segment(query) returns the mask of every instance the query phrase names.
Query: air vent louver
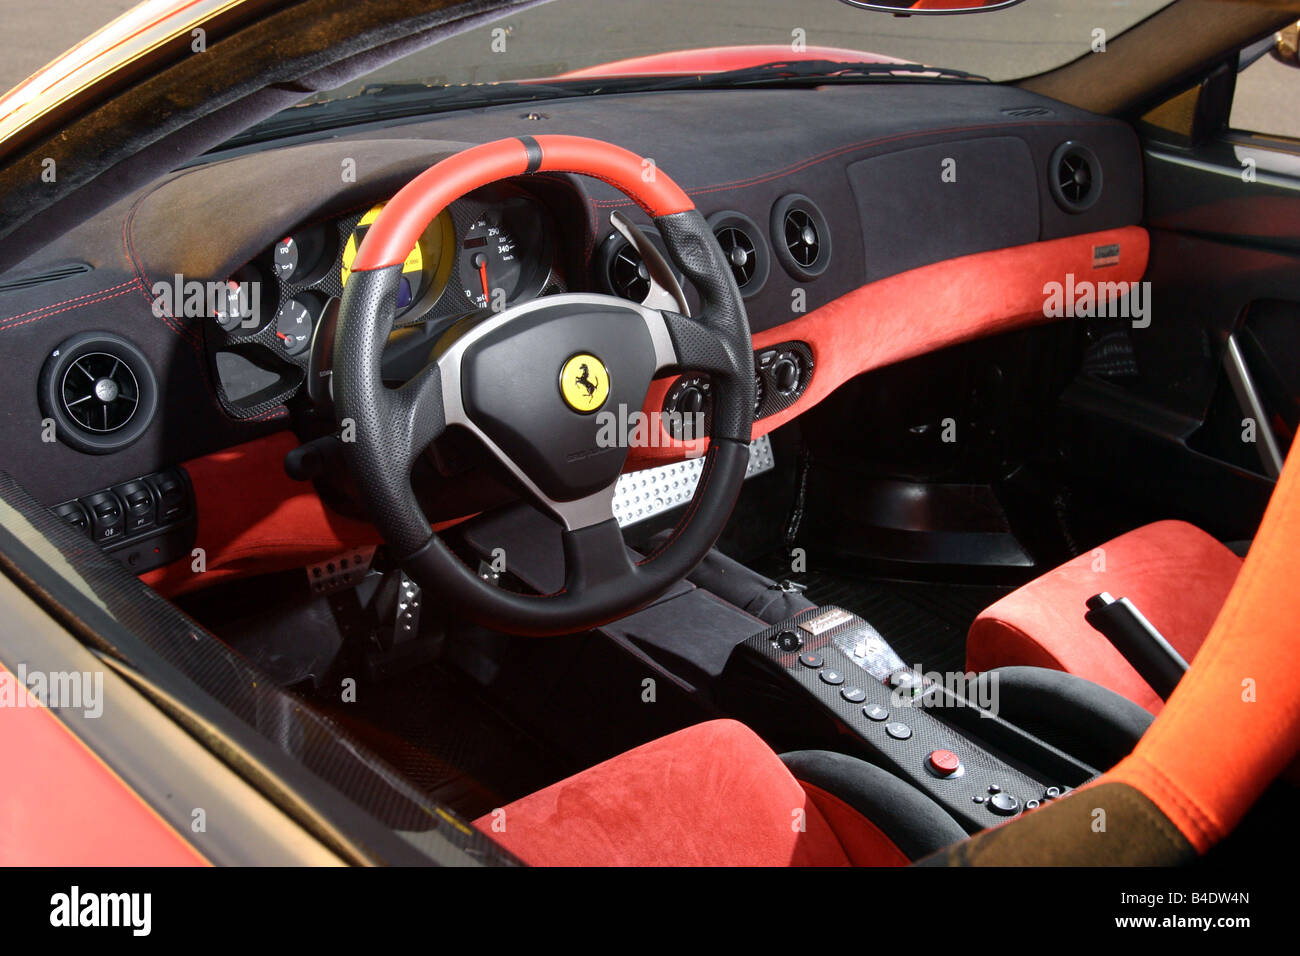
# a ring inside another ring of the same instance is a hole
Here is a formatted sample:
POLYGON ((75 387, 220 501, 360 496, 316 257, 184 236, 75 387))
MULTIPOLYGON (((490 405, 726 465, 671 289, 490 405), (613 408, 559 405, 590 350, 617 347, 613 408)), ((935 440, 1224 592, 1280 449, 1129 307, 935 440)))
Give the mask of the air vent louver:
POLYGON ((745 232, 737 228, 727 227, 717 233, 718 242, 739 285, 749 284, 754 275, 756 252, 753 242, 745 232))
POLYGON ((1002 114, 1018 118, 1039 118, 1054 115, 1050 108, 1039 106, 1026 106, 1028 107, 1005 108, 1001 110, 1002 114))
POLYGON ((751 296, 759 291, 765 283, 770 269, 770 254, 762 236, 762 231, 753 220, 741 213, 733 211, 723 211, 709 216, 708 223, 716 238, 739 289, 744 296, 751 296))
POLYGON ((774 246, 784 267, 797 279, 810 279, 824 272, 830 259, 830 237, 828 225, 819 208, 806 196, 791 194, 777 201, 772 210, 771 229, 774 246))
POLYGON ((91 352, 76 358, 64 372, 60 396, 65 411, 78 424, 89 431, 106 434, 114 432, 127 425, 138 409, 140 397, 138 381, 128 365, 119 357, 103 352, 91 352))
POLYGON ((648 271, 640 255, 624 240, 613 256, 607 274, 607 281, 612 292, 620 297, 636 302, 642 302, 650 290, 650 283, 648 271))
POLYGON ((808 268, 816 262, 820 254, 820 235, 815 223, 805 210, 793 209, 786 213, 783 225, 784 240, 791 257, 804 268, 808 268))
POLYGON ((93 267, 86 263, 73 263, 51 269, 45 272, 37 274, 0 282, 0 292, 23 289, 61 280, 93 271, 93 267))
MULTIPOLYGON (((618 232, 614 231, 604 240, 595 257, 594 271, 597 282, 606 291, 625 299, 639 303, 644 301, 650 291, 651 283, 649 272, 639 252, 618 232)), ((658 231, 650 226, 640 226, 641 231, 665 258, 669 258, 658 231)))
POLYGON ((1055 150, 1050 161, 1049 184, 1053 197, 1061 208, 1070 213, 1079 213, 1091 207, 1100 196, 1102 187, 1101 166, 1095 154, 1086 147, 1074 142, 1064 142, 1055 150))

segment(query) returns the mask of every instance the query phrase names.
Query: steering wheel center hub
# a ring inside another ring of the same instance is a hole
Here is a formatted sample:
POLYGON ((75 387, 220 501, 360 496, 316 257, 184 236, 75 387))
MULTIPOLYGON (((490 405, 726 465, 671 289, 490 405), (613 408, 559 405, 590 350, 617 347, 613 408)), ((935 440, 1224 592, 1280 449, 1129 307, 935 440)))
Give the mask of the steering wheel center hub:
MULTIPOLYGON (((522 470, 547 497, 560 502, 585 497, 618 479, 632 439, 624 424, 638 416, 655 370, 655 347, 643 318, 633 309, 622 309, 608 301, 599 303, 569 302, 552 305, 540 299, 537 307, 488 319, 464 337, 459 362, 447 366, 460 369, 459 396, 465 417, 522 470)), ((454 391, 456 383, 444 381, 444 390, 454 391)))

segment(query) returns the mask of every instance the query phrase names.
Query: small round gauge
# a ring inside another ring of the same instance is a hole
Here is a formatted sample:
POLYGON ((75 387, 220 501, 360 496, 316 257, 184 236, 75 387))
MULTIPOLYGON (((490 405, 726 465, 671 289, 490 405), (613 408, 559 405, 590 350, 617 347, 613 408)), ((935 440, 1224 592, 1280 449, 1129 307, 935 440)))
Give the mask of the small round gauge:
POLYGON ((232 334, 242 331, 249 333, 261 326, 262 285, 260 272, 251 266, 244 266, 226 281, 224 292, 213 304, 213 316, 222 330, 232 334))
POLYGON ((233 278, 226 282, 225 294, 215 302, 215 317, 221 329, 227 332, 234 332, 251 319, 251 309, 246 297, 242 292, 240 283, 233 278))
POLYGON ((326 264, 326 253, 332 242, 324 226, 315 226, 301 229, 291 235, 284 237, 273 246, 269 254, 270 269, 280 281, 290 284, 300 284, 318 276, 326 264))
POLYGON ((277 243, 272 252, 272 267, 277 277, 284 281, 288 281, 298 270, 301 259, 299 245, 292 236, 283 239, 277 243))
POLYGON ((286 354, 292 357, 301 354, 309 347, 318 308, 315 300, 300 296, 289 300, 277 312, 275 318, 275 334, 286 354))

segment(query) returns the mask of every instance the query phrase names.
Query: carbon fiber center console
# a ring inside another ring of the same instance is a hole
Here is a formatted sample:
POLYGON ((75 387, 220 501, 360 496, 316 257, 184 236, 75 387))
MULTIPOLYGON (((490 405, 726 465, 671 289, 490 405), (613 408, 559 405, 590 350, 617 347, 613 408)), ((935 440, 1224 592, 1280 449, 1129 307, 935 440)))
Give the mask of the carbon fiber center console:
POLYGON ((956 820, 973 832, 1009 819, 1065 792, 1088 776, 1088 770, 1048 745, 1015 730, 996 717, 996 705, 966 700, 964 681, 953 687, 939 675, 923 675, 908 669, 870 623, 839 607, 817 607, 759 632, 737 647, 724 678, 730 685, 729 701, 750 721, 762 721, 773 729, 772 717, 779 715, 774 736, 781 738, 780 724, 815 725, 819 716, 837 750, 849 734, 865 758, 911 782, 947 809, 956 820), (995 753, 952 724, 979 725, 988 721, 1005 735, 1009 729, 1042 748, 1044 772, 995 753), (953 708, 967 708, 963 721, 950 720, 953 708))

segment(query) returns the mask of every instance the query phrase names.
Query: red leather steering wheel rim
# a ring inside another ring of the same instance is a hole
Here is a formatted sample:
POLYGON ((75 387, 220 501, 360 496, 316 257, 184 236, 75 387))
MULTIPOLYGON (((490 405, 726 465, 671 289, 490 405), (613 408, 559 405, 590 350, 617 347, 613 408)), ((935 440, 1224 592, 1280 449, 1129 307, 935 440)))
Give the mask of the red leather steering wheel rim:
POLYGON ((476 146, 444 159, 410 181, 387 204, 363 240, 351 268, 353 272, 379 269, 402 263, 428 226, 450 203, 473 190, 510 177, 539 172, 569 172, 601 179, 624 193, 654 218, 695 209, 691 198, 667 176, 659 176, 653 166, 637 154, 604 141, 568 135, 543 135, 495 141, 476 146))

